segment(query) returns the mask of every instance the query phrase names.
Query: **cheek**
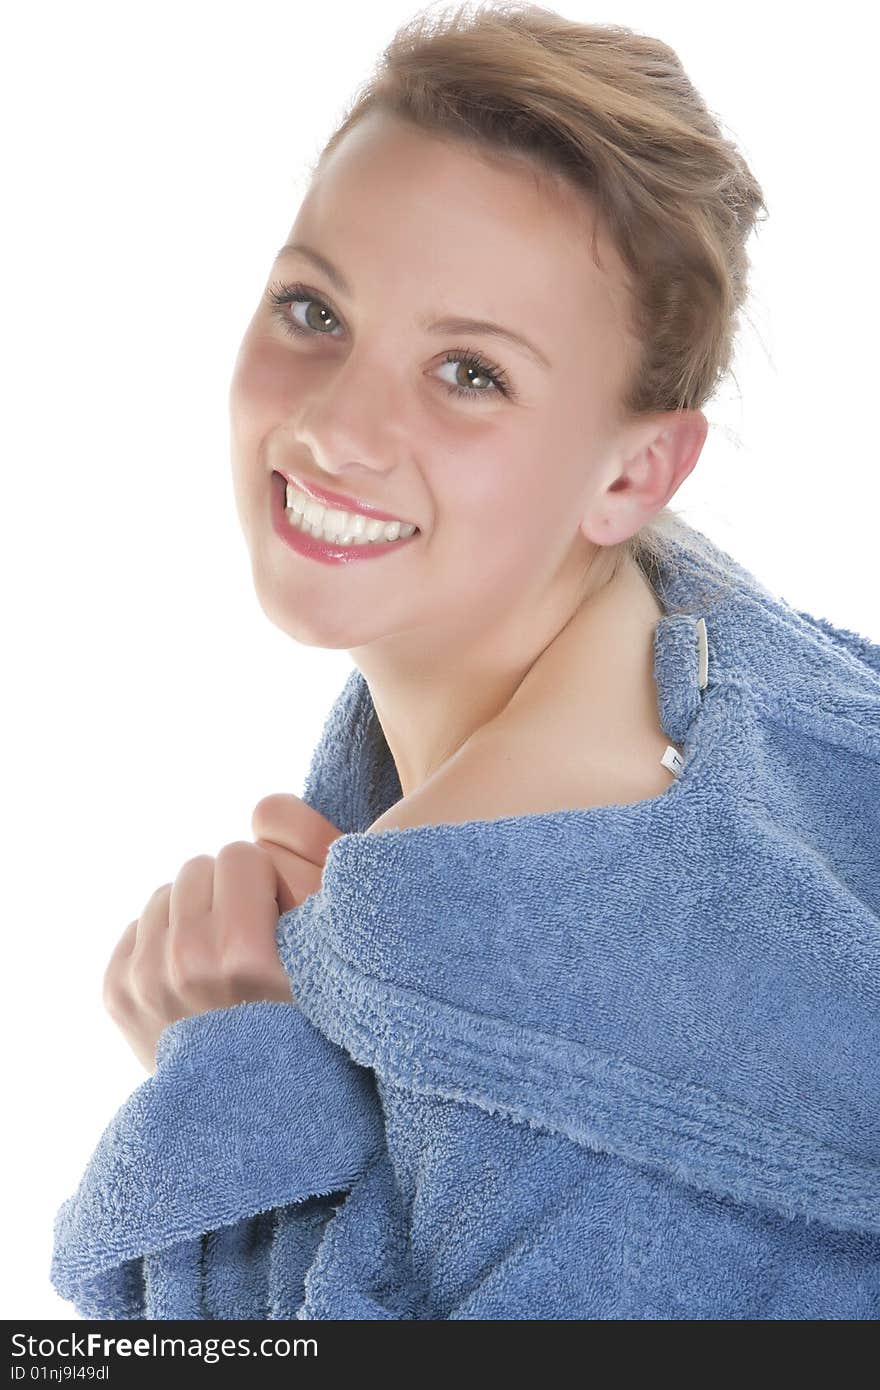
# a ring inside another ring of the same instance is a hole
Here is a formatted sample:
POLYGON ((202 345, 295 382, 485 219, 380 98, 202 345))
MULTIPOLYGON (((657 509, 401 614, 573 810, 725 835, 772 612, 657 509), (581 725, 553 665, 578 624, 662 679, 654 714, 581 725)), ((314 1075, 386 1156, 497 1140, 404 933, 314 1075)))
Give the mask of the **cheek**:
POLYGON ((521 432, 509 438, 496 438, 484 449, 469 454, 462 468, 460 455, 456 466, 462 484, 447 490, 448 504, 458 516, 458 520, 469 527, 482 527, 490 520, 494 533, 500 535, 512 531, 522 534, 526 528, 551 525, 564 504, 551 484, 553 480, 540 435, 534 438, 524 438, 521 432))
POLYGON ((290 366, 289 356, 271 343, 246 339, 239 350, 230 384, 230 407, 233 417, 243 421, 276 418, 288 408, 295 379, 290 366))
POLYGON ((436 449, 428 447, 421 455, 431 472, 430 485, 439 509, 449 521, 468 529, 483 524, 488 517, 505 524, 520 517, 538 491, 532 446, 521 431, 500 429, 496 420, 487 422, 483 429, 457 430, 436 449))

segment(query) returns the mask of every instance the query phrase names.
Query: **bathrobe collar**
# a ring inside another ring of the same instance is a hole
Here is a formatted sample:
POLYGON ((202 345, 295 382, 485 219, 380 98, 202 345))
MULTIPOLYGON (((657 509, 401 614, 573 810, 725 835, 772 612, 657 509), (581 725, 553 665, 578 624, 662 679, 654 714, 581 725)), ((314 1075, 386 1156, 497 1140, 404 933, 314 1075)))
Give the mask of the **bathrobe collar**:
POLYGON ((320 890, 279 919, 277 942, 299 1007, 326 1035, 389 1083, 482 1107, 671 1175, 721 1199, 751 1200, 783 1213, 880 1233, 880 891, 876 854, 880 781, 880 649, 866 639, 791 608, 719 549, 716 565, 683 549, 654 579, 665 610, 655 632, 655 675, 662 728, 684 751, 684 768, 663 795, 639 803, 366 833, 368 825, 401 796, 400 785, 365 680, 354 668, 328 717, 307 778, 303 798, 344 830, 330 848, 320 890))

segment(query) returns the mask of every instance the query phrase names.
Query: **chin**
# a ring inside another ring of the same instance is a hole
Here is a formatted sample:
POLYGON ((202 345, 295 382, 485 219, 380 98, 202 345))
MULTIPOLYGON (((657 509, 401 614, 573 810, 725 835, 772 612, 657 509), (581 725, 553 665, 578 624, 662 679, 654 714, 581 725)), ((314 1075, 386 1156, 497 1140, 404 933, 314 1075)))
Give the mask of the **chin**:
POLYGON ((275 589, 256 585, 257 598, 262 610, 271 623, 299 645, 330 650, 347 650, 364 643, 364 635, 343 622, 337 604, 324 617, 304 595, 298 603, 275 589))

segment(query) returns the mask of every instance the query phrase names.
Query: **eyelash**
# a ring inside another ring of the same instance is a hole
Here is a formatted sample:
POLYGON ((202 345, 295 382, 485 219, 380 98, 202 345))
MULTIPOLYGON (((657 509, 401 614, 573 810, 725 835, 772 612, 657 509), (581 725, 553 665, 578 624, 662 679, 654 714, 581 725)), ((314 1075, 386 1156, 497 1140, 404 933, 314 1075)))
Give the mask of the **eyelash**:
MULTIPOLYGON (((453 350, 446 353, 445 362, 460 362, 492 380, 493 386, 490 390, 466 389, 448 382, 441 383, 450 394, 469 400, 498 393, 511 400, 515 399, 513 390, 504 371, 484 359, 481 354, 471 349, 453 350)), ((273 313, 280 321, 285 330, 292 335, 325 336, 294 321, 284 310, 292 302, 316 302, 337 317, 329 304, 300 284, 285 284, 275 281, 266 293, 265 299, 273 308, 273 313)))

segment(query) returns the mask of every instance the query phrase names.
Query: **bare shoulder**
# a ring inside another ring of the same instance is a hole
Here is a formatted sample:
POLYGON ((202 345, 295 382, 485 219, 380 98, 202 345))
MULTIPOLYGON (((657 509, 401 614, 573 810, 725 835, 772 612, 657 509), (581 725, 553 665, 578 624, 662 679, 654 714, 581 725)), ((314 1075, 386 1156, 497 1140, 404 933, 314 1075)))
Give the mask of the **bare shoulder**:
POLYGON ((664 794, 673 783, 673 776, 660 761, 669 742, 660 731, 648 730, 615 738, 591 733, 581 725, 576 735, 564 719, 539 722, 522 719, 481 731, 462 750, 421 787, 399 800, 368 828, 372 831, 432 824, 459 823, 598 806, 631 804, 664 794))

